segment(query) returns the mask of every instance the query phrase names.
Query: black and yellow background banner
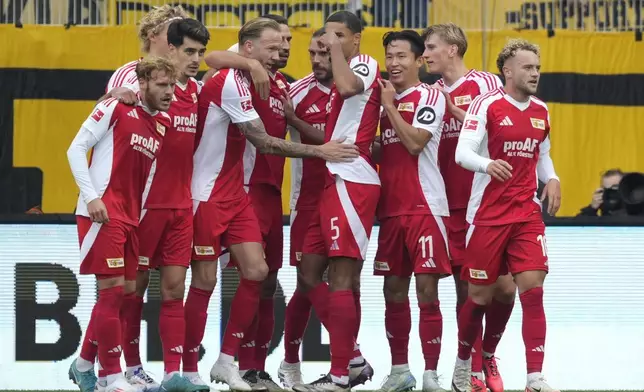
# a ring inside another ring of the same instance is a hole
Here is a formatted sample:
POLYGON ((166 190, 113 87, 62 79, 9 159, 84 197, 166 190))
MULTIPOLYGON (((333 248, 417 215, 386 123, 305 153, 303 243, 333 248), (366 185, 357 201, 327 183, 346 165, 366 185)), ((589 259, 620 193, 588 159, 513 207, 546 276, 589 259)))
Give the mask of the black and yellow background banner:
MULTIPOLYGON (((35 205, 41 205, 45 213, 73 212, 77 190, 67 164, 66 150, 82 122, 102 93, 113 70, 141 55, 134 26, 80 27, 26 26, 20 29, 7 25, 0 25, 0 125, 0 213, 20 213, 35 205)), ((594 33, 558 31, 552 36, 544 31, 499 31, 468 34, 469 46, 466 61, 469 67, 495 72, 496 55, 509 37, 521 37, 539 44, 542 49, 542 78, 539 96, 549 104, 552 121, 552 156, 562 181, 563 201, 561 215, 573 215, 583 206, 589 203, 592 192, 599 184, 599 173, 609 168, 618 167, 626 171, 644 171, 644 42, 637 41, 633 33, 594 33)), ((286 74, 295 80, 311 72, 307 51, 312 28, 293 29, 293 46, 286 74)), ((387 29, 369 28, 363 34, 362 51, 377 58, 384 72, 384 56, 380 38, 387 29)), ((208 50, 224 50, 236 41, 237 30, 233 28, 211 29, 212 38, 208 50)), ((284 207, 288 212, 289 177, 285 176, 283 197, 284 207)))

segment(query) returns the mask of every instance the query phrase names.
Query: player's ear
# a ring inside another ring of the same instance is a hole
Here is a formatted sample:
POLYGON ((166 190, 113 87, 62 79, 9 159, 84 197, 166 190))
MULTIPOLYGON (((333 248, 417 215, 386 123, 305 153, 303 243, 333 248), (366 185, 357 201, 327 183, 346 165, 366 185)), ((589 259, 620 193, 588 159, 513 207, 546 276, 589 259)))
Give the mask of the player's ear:
POLYGON ((359 45, 361 38, 361 33, 355 33, 353 38, 354 44, 355 46, 359 45))

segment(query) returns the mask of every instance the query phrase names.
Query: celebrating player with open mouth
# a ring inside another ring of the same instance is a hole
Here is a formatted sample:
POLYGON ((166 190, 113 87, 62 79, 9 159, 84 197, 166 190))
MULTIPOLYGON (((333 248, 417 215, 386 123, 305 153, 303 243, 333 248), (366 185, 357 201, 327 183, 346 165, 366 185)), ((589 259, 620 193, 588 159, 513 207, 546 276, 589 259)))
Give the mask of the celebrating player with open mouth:
POLYGON ((549 268, 541 201, 548 199, 547 212, 553 216, 560 207, 560 187, 549 152, 550 148, 550 120, 547 105, 535 97, 540 75, 539 47, 524 40, 511 40, 503 49, 497 59, 497 67, 506 80, 505 88, 498 88, 475 99, 469 108, 463 124, 456 151, 456 160, 458 164, 475 173, 467 213, 468 228, 465 263, 465 275, 469 281, 468 297, 459 316, 459 348, 451 388, 456 392, 469 391, 472 345, 480 333, 483 317, 494 296, 494 284, 499 276, 509 273, 513 275, 519 290, 523 313, 522 323, 527 367, 527 392, 554 392, 541 373, 545 351, 546 321, 543 303, 543 283, 549 268), (541 199, 537 197, 538 179, 546 184, 541 199))
POLYGON ((411 316, 408 294, 412 274, 415 275, 417 296, 420 310, 419 331, 425 365, 423 380, 423 392, 445 391, 438 384, 437 366, 440 353, 442 334, 442 319, 438 297, 438 279, 450 275, 451 269, 447 248, 446 229, 442 219, 449 214, 444 183, 438 167, 438 151, 446 103, 442 92, 420 83, 418 73, 423 64, 424 43, 420 35, 412 30, 387 33, 382 41, 386 52, 386 65, 390 78, 381 82, 381 100, 384 110, 380 125, 381 135, 380 163, 381 195, 378 208, 378 217, 381 223, 374 271, 375 275, 384 276, 385 314, 385 325, 392 356, 392 371, 379 391, 395 392, 415 389, 416 381, 410 371, 408 363, 408 347, 411 324, 411 316))

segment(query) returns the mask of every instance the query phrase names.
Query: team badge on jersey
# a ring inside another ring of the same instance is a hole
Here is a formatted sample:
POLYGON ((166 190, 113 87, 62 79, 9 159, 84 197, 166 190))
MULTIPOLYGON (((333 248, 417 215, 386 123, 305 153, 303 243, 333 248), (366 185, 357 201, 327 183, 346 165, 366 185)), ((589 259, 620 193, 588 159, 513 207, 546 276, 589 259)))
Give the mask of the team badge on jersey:
POLYGON ((97 108, 91 116, 92 120, 93 120, 98 123, 103 118, 104 114, 101 110, 97 108))
POLYGON ((157 132, 163 136, 165 136, 165 130, 166 132, 165 126, 164 126, 157 122, 156 124, 156 128, 157 132))
POLYGON ((418 113, 416 116, 416 120, 420 123, 425 125, 429 125, 433 123, 436 119, 436 115, 434 110, 430 107, 426 106, 428 107, 423 107, 418 113))
POLYGON ((545 121, 541 119, 530 118, 531 122, 533 127, 537 129, 543 130, 547 129, 545 127, 545 121))
POLYGON ((241 105, 242 111, 247 112, 253 109, 252 101, 248 99, 247 100, 241 101, 241 105))
POLYGON ((191 96, 193 100, 193 103, 197 103, 198 102, 198 98, 196 93, 192 93, 191 96))
POLYGON ((464 124, 462 129, 464 130, 471 131, 476 131, 478 127, 478 120, 468 119, 464 124))
POLYGON ((286 89, 286 86, 285 85, 281 80, 277 79, 276 82, 277 86, 281 89, 286 89))
POLYGON ((369 74, 369 68, 367 64, 363 63, 358 63, 352 68, 353 72, 366 78, 369 74))
POLYGON ((399 103, 397 110, 401 112, 414 112, 414 104, 411 102, 402 102, 404 103, 399 103))
POLYGON ((469 105, 472 101, 471 95, 465 95, 463 96, 458 96, 454 98, 454 102, 456 106, 460 106, 469 105))
POLYGON ((124 258, 107 258, 106 261, 108 268, 120 268, 124 267, 125 263, 124 262, 124 258))

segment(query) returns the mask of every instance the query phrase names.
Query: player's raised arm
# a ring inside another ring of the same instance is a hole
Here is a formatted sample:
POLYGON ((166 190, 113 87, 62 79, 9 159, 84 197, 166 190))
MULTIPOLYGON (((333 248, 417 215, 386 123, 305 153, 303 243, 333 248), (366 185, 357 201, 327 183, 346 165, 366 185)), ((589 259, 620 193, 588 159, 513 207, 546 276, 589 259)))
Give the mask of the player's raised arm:
POLYGON ((257 60, 242 56, 235 52, 229 51, 214 51, 205 56, 205 63, 211 68, 217 70, 227 68, 237 69, 249 72, 257 91, 262 99, 267 99, 270 91, 270 79, 267 71, 257 60))
POLYGON ((73 176, 83 199, 88 205, 88 210, 93 221, 101 223, 108 220, 107 210, 101 201, 97 190, 91 180, 87 158, 88 151, 96 145, 99 141, 105 137, 113 123, 112 116, 117 101, 113 99, 109 99, 98 104, 88 118, 84 122, 76 136, 73 140, 67 152, 68 159, 73 176))

